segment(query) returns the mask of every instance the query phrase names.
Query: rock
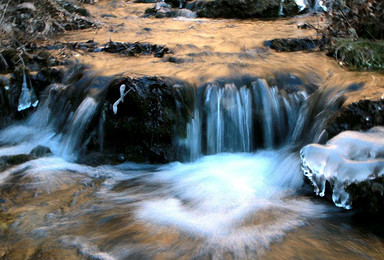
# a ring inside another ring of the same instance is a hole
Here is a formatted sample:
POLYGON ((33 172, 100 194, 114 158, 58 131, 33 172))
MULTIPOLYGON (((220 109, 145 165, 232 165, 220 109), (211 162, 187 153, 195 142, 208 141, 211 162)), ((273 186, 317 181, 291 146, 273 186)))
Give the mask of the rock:
POLYGON ((72 2, 63 0, 57 0, 57 1, 60 5, 61 6, 70 13, 74 13, 82 16, 89 17, 90 15, 90 14, 88 10, 84 8, 82 8, 76 5, 72 2))
POLYGON ((2 156, 0 158, 0 170, 3 170, 9 167, 10 166, 21 164, 30 160, 33 159, 33 156, 26 154, 20 154, 16 155, 2 156))
POLYGON ((47 67, 48 68, 44 68, 34 75, 31 78, 32 85, 35 86, 36 93, 40 93, 44 91, 49 85, 54 83, 57 82, 61 82, 61 81, 63 77, 63 71, 59 70, 55 68, 51 68, 47 67))
POLYGON ((8 48, 0 52, 1 56, 0 57, 0 73, 7 73, 11 71, 15 68, 15 64, 16 64, 19 58, 19 53, 16 49, 12 48, 8 48))
POLYGON ((301 149, 300 154, 304 173, 313 184, 317 195, 324 196, 327 188, 332 190, 332 199, 335 205, 349 209, 353 208, 372 215, 383 214, 384 212, 384 127, 375 127, 366 132, 346 131, 339 134, 327 142, 325 145, 313 144, 308 145, 301 149), (327 182, 331 185, 326 187, 327 182))
POLYGON ((32 150, 30 154, 21 154, 5 156, 1 156, 0 159, 0 171, 4 170, 11 166, 18 165, 37 158, 46 156, 51 154, 50 148, 42 146, 38 146, 32 150))
POLYGON ((155 6, 154 8, 148 8, 145 13, 144 17, 148 17, 152 16, 157 18, 174 17, 179 17, 194 18, 198 17, 195 11, 184 8, 181 9, 171 8, 171 6, 166 4, 162 2, 158 2, 155 6))
POLYGON ((318 30, 316 27, 308 23, 301 23, 297 25, 297 28, 300 29, 313 29, 318 30))
POLYGON ((117 16, 112 14, 102 14, 101 17, 104 18, 117 18, 117 16))
POLYGON ((320 50, 324 50, 327 44, 328 44, 328 40, 324 38, 320 39, 300 38, 283 38, 279 39, 274 39, 270 41, 266 41, 265 43, 266 47, 271 47, 269 48, 274 49, 280 52, 284 52, 305 51, 320 50))
MULTIPOLYGON (((122 42, 115 42, 111 41, 105 44, 101 45, 93 40, 90 40, 85 42, 79 42, 64 44, 61 45, 65 46, 71 49, 78 49, 90 52, 100 52, 117 53, 123 55, 129 56, 148 55, 152 54, 156 57, 162 57, 167 54, 172 52, 165 46, 147 43, 142 43, 138 42, 134 43, 122 42)), ((45 46, 46 49, 52 48, 52 46, 45 46)))
POLYGON ((123 155, 125 160, 142 161, 148 161, 154 163, 159 163, 168 162, 174 160, 175 154, 173 150, 173 140, 176 124, 180 121, 178 116, 182 115, 184 122, 184 126, 187 120, 188 114, 185 110, 187 109, 182 95, 177 87, 178 83, 172 79, 157 77, 145 77, 136 79, 128 78, 123 78, 114 82, 109 88, 104 105, 105 124, 104 125, 104 153, 109 154, 123 155), (125 84, 124 91, 125 95, 122 101, 117 104, 117 100, 121 97, 121 86, 125 84))
POLYGON ((112 53, 117 53, 129 56, 146 55, 150 54, 154 54, 155 57, 163 57, 165 53, 166 54, 171 52, 170 51, 166 46, 162 46, 154 44, 146 43, 133 43, 113 42, 107 42, 109 43, 103 45, 102 50, 102 51, 112 53))
POLYGON ((358 209, 365 214, 368 214, 372 216, 376 216, 380 215, 383 216, 384 212, 384 177, 382 176, 372 180, 368 180, 361 182, 357 183, 353 183, 347 186, 346 191, 350 194, 353 199, 353 207, 358 209))
POLYGON ((196 12, 194 12, 188 9, 182 8, 184 9, 178 9, 176 12, 175 16, 178 17, 192 18, 196 18, 197 16, 196 12))
POLYGON ((342 132, 347 130, 364 131, 369 129, 375 126, 384 125, 384 100, 370 101, 372 100, 361 100, 361 101, 350 104, 335 116, 328 125, 327 129, 326 129, 330 138, 342 132))
POLYGON ((46 156, 53 154, 52 153, 50 149, 50 148, 43 146, 40 145, 36 147, 30 152, 30 156, 31 155, 34 157, 38 158, 46 156))
MULTIPOLYGON (((242 19, 251 18, 263 18, 278 17, 280 12, 281 0, 271 0, 267 1, 263 0, 212 0, 201 3, 196 3, 188 5, 187 4, 187 8, 198 8, 197 14, 201 17, 218 18, 238 18, 242 19)), ((298 14, 298 8, 294 0, 286 0, 283 4, 283 13, 288 16, 298 14)))
POLYGON ((0 120, 0 128, 1 128, 7 125, 11 119, 11 115, 16 112, 15 111, 15 106, 13 106, 11 98, 10 83, 10 78, 6 76, 0 76, 0 120))
POLYGON ((182 8, 186 6, 187 2, 187 0, 166 0, 166 2, 172 5, 172 7, 178 8, 182 8))

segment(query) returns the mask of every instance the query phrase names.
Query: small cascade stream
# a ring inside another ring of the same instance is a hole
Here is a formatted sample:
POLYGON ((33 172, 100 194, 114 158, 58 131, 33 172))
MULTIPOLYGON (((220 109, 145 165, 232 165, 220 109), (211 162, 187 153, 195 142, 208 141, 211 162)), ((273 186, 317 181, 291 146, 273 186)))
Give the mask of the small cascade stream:
MULTIPOLYGON (((62 79, 43 89, 39 84, 42 75, 28 73, 20 79, 20 94, 14 93, 12 80, 0 89, 1 107, 16 104, 15 108, 0 113, 1 117, 11 115, 0 126, 0 259, 90 259, 107 260, 144 259, 229 259, 382 259, 384 254, 384 230, 381 223, 356 218, 355 212, 338 208, 330 201, 313 196, 313 187, 307 183, 300 165, 300 150, 309 143, 323 144, 328 140, 327 125, 347 99, 349 103, 364 98, 380 97, 379 88, 383 88, 381 73, 348 71, 321 51, 277 52, 265 44, 273 39, 288 38, 319 38, 318 30, 298 28, 300 24, 308 24, 322 31, 328 26, 321 16, 302 15, 271 20, 190 18, 182 17, 157 19, 143 16, 155 4, 104 0, 86 6, 92 17, 102 23, 99 28, 65 32, 57 37, 58 49, 46 51, 61 64, 61 57, 70 64, 54 77, 62 79), (124 52, 114 53, 82 50, 82 46, 103 46, 104 42, 114 46, 156 46, 168 52, 144 53, 124 48, 124 52)), ((333 1, 284 0, 276 12, 284 13, 286 4, 296 2, 298 9, 308 8, 314 13, 325 7, 332 8, 333 1)), ((33 14, 33 4, 25 2, 22 7, 33 14)), ((313 168, 304 166, 305 174, 310 175, 313 168)), ((324 161, 319 160, 319 169, 324 161)))
MULTIPOLYGON (((280 250, 268 250, 278 243, 290 243, 297 236, 302 236, 303 244, 327 240, 328 233, 315 240, 306 230, 307 225, 316 226, 315 233, 327 228, 338 240, 345 229, 334 226, 330 219, 342 211, 322 202, 315 201, 306 195, 297 147, 323 138, 325 124, 332 112, 339 107, 342 94, 346 91, 335 88, 319 88, 291 75, 277 75, 266 78, 244 76, 239 78, 214 80, 197 88, 179 82, 174 87, 178 90, 175 102, 180 105, 180 95, 191 103, 190 117, 185 126, 185 137, 175 136, 174 147, 183 152, 180 158, 188 162, 175 162, 162 165, 126 163, 113 166, 106 164, 94 167, 75 163, 85 152, 90 139, 103 139, 106 130, 104 125, 110 116, 104 104, 116 104, 115 99, 108 101, 107 89, 111 87, 111 79, 103 79, 92 73, 84 73, 79 82, 67 77, 66 84, 54 84, 47 88, 39 106, 24 122, 19 122, 0 131, 0 155, 27 154, 38 145, 48 146, 54 154, 50 157, 36 158, 5 169, 0 175, 0 183, 9 193, 18 192, 17 198, 29 203, 29 212, 19 216, 17 221, 12 225, 13 235, 19 243, 31 246, 36 243, 59 249, 60 257, 67 250, 75 252, 86 258, 109 259, 151 258, 157 254, 160 258, 173 259, 207 256, 220 259, 229 253, 235 259, 266 257, 275 258, 280 250)), ((354 240, 352 244, 368 242, 363 237, 349 230, 354 240)), ((123 104, 131 99, 125 95, 125 100, 112 111, 118 115, 124 109, 123 104)), ((125 87, 132 89, 132 93, 141 91, 135 82, 125 87)), ((117 85, 115 97, 119 97, 121 87, 117 85)), ((362 250, 363 254, 372 255, 368 250, 362 250)), ((325 254, 332 257, 332 248, 325 254)), ((288 256, 297 254, 288 250, 288 256)), ((105 144, 101 140, 99 149, 105 144)))

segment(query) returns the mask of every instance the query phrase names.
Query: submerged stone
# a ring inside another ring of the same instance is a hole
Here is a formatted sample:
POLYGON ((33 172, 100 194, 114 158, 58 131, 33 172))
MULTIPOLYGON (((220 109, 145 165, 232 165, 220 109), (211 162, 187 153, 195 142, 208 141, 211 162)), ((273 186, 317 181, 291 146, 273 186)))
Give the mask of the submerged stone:
POLYGON ((52 153, 50 149, 51 148, 47 148, 49 147, 38 145, 40 146, 35 147, 30 153, 30 155, 31 155, 37 158, 42 157, 49 155, 53 154, 52 153))

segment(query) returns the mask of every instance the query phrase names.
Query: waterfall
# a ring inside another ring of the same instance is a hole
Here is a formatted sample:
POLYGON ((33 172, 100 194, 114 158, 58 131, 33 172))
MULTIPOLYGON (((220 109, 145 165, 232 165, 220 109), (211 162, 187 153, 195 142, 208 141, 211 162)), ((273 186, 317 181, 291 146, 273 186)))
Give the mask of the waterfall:
POLYGON ((17 123, 8 127, 0 132, 0 144, 10 146, 2 152, 0 154, 19 154, 23 153, 27 154, 36 146, 41 145, 49 147, 54 154, 70 161, 76 160, 82 146, 85 135, 92 121, 97 114, 99 109, 100 99, 98 96, 108 84, 104 84, 101 77, 95 77, 93 73, 82 70, 75 72, 69 70, 66 84, 62 84, 56 83, 49 86, 41 95, 41 101, 36 111, 28 118, 23 122, 17 123))
POLYGON ((251 152, 258 148, 273 148, 290 142, 299 116, 300 108, 304 103, 309 94, 305 88, 299 88, 295 91, 275 85, 270 86, 265 79, 256 78, 252 81, 238 84, 233 81, 215 82, 208 83, 195 93, 195 102, 193 115, 187 126, 187 137, 179 140, 178 144, 186 149, 190 160, 195 160, 203 154, 213 154, 225 152, 251 152))
MULTIPOLYGON (((158 120, 157 115, 168 113, 166 109, 175 109, 168 115, 169 127, 175 129, 175 136, 169 141, 162 141, 161 145, 170 151, 172 159, 194 161, 205 155, 224 153, 248 153, 263 149, 277 149, 287 145, 291 147, 303 145, 312 142, 321 142, 326 139, 325 126, 329 117, 336 111, 340 104, 339 100, 343 93, 340 89, 325 90, 304 82, 299 78, 290 74, 280 74, 264 78, 246 76, 229 79, 219 79, 193 88, 186 82, 179 81, 174 85, 169 85, 170 91, 162 93, 164 101, 160 99, 153 103, 154 117, 144 120, 158 120), (163 109, 156 112, 157 105, 163 109), (176 105, 172 108, 172 101, 176 105), (160 105, 156 102, 165 102, 160 105)), ((70 161, 76 160, 81 151, 113 151, 114 145, 120 145, 122 149, 135 151, 138 145, 153 145, 138 142, 133 144, 129 142, 131 128, 125 129, 122 123, 135 115, 127 114, 126 118, 122 118, 123 114, 109 114, 107 106, 115 103, 121 96, 121 89, 109 97, 106 90, 111 86, 111 80, 79 70, 79 74, 71 75, 61 84, 53 84, 40 96, 41 100, 37 109, 26 121, 3 130, 0 134, 0 145, 10 145, 3 154, 13 154, 28 153, 38 145, 48 146, 54 154, 70 161), (116 140, 121 140, 122 144, 112 144, 105 141, 112 128, 104 126, 108 121, 121 120, 116 126, 116 140)), ((136 86, 136 91, 147 90, 148 85, 136 86)), ((121 106, 119 112, 130 111, 129 106, 121 106)), ((144 98, 140 102, 148 102, 142 95, 134 98, 144 98)), ((127 80, 125 84, 135 84, 127 80)))
POLYGON ((94 99, 90 97, 86 97, 79 106, 75 112, 73 118, 70 123, 70 126, 68 130, 65 134, 62 142, 61 149, 61 156, 67 159, 71 160, 76 158, 77 154, 76 150, 79 146, 82 138, 85 133, 87 127, 95 114, 98 103, 94 99))

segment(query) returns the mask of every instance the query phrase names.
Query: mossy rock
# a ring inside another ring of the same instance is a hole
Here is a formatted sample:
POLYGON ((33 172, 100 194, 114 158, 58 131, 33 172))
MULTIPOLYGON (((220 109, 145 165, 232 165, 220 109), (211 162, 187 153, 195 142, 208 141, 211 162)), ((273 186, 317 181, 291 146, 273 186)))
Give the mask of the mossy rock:
POLYGON ((371 40, 362 40, 340 39, 335 39, 332 44, 329 53, 329 55, 341 61, 348 65, 350 69, 355 70, 377 70, 384 71, 384 40, 379 40, 375 41, 371 40))

